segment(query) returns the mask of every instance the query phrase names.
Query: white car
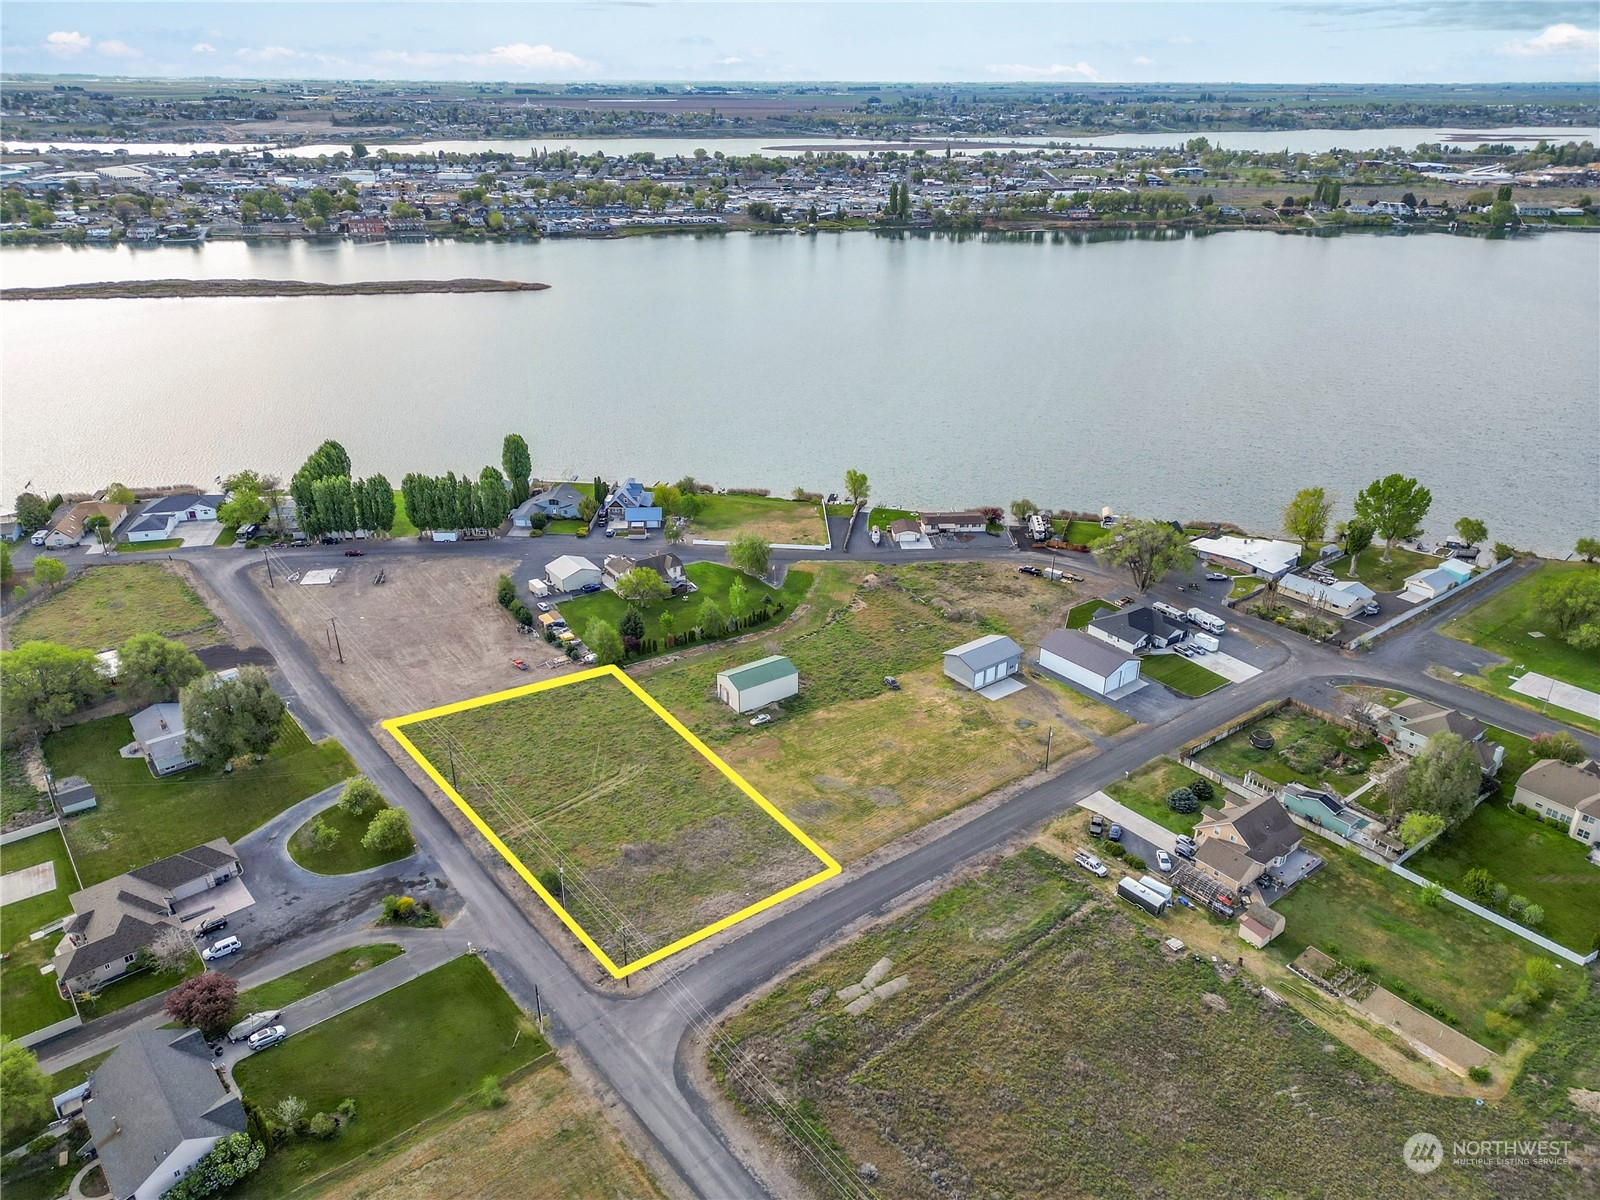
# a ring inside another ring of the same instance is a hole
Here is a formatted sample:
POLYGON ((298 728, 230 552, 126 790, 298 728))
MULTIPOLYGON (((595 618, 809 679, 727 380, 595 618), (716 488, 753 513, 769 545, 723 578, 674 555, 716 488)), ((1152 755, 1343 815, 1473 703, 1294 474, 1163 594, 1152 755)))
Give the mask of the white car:
POLYGON ((281 1024, 262 1029, 248 1037, 248 1045, 250 1050, 257 1051, 277 1044, 287 1038, 287 1028, 281 1024))
POLYGON ((212 962, 242 951, 242 944, 236 936, 229 936, 218 941, 202 951, 202 959, 207 962, 212 962))
POLYGON ((753 727, 761 726, 771 722, 773 718, 770 714, 763 713, 750 720, 749 724, 753 727))
POLYGON ((551 610, 551 606, 546 602, 541 601, 537 603, 537 608, 540 613, 549 613, 551 610))
POLYGON ((1157 849, 1156 854, 1157 867, 1163 874, 1170 874, 1173 869, 1173 863, 1171 858, 1167 851, 1161 849, 1157 849))

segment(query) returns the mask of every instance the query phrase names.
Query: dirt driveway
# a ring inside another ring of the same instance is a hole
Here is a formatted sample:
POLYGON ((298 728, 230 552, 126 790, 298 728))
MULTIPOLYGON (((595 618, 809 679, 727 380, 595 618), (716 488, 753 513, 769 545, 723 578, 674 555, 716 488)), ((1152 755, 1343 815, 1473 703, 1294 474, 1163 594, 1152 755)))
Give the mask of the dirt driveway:
POLYGON ((564 659, 556 670, 543 665, 561 658, 539 638, 519 634, 512 619, 494 600, 497 575, 516 571, 518 559, 389 560, 381 566, 362 564, 340 567, 332 585, 308 586, 282 581, 266 593, 308 645, 327 654, 323 670, 362 712, 376 721, 559 675, 576 668, 564 659), (333 641, 335 623, 344 665, 337 662, 333 641), (523 673, 512 665, 513 658, 523 658, 531 669, 523 673))

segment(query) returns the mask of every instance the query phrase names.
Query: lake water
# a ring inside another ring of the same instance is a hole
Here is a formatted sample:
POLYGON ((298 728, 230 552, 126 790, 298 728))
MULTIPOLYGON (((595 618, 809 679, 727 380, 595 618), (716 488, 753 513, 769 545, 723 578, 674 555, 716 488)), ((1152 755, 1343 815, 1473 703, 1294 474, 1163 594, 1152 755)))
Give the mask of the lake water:
MULTIPOLYGON (((409 142, 367 141, 370 152, 469 154, 490 151, 526 156, 533 150, 557 151, 563 148, 586 154, 601 152, 612 156, 651 151, 659 156, 690 155, 698 148, 730 155, 791 155, 813 150, 847 148, 859 154, 886 144, 904 147, 907 143, 883 143, 835 138, 771 136, 722 138, 704 136, 672 137, 435 139, 409 142)), ((1399 146, 1409 150, 1422 143, 1444 142, 1469 147, 1512 139, 1513 143, 1530 145, 1541 136, 1559 142, 1600 140, 1600 127, 1523 127, 1476 131, 1413 127, 1388 129, 1209 132, 1204 135, 1214 144, 1238 151, 1322 153, 1337 149, 1360 151, 1399 146)), ((925 139, 914 143, 932 152, 972 145, 980 147, 1093 146, 1136 148, 1166 148, 1181 145, 1192 133, 1131 133, 1075 137, 1000 137, 972 142, 956 139, 925 139)), ((5 142, 6 148, 15 152, 59 150, 90 150, 183 156, 262 148, 260 144, 232 146, 217 143, 37 142, 5 142)), ((350 150, 349 141, 288 148, 276 153, 311 158, 350 150)))
POLYGON ((0 283, 22 286, 118 278, 263 277, 320 280, 486 276, 550 282, 542 293, 357 298, 28 302, 0 303, 0 495, 127 483, 200 482, 245 466, 286 474, 325 436, 344 441, 359 473, 472 471, 497 460, 503 433, 524 432, 543 476, 696 477, 727 486, 839 490, 846 468, 866 470, 882 503, 940 507, 1014 500, 1178 518, 1221 518, 1271 531, 1289 494, 1315 482, 1347 501, 1367 481, 1394 470, 1421 477, 1437 498, 1428 529, 1440 535, 1462 514, 1485 518, 1495 539, 1562 554, 1600 518, 1600 237, 1561 233, 1499 242, 1443 236, 1310 238, 1243 232, 1199 238, 1070 244, 842 235, 711 235, 516 244, 216 244, 200 248, 36 248, 0 251, 0 283))

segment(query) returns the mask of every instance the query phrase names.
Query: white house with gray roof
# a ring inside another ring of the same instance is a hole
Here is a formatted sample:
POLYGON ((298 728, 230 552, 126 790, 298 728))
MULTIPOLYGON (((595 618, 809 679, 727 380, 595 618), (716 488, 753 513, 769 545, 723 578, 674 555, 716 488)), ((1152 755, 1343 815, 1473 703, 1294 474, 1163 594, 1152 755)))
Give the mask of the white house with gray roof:
POLYGON ((187 748, 187 731, 180 704, 169 702, 152 705, 133 715, 130 719, 136 744, 155 775, 163 776, 197 765, 199 760, 191 757, 187 748))
POLYGON ((943 658, 944 674, 976 692, 1019 673, 1023 650, 1014 640, 1005 635, 991 634, 970 641, 945 652, 943 658))
POLYGON ((240 1093, 230 1088, 212 1062, 211 1050, 199 1030, 135 1030, 93 1073, 90 1096, 82 1110, 113 1200, 156 1200, 170 1189, 225 1137, 248 1129, 240 1093))

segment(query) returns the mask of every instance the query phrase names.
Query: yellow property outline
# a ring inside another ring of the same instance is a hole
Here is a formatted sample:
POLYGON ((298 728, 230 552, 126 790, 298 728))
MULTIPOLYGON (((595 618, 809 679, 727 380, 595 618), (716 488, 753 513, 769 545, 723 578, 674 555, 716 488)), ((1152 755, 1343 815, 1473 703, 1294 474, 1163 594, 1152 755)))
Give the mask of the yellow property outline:
POLYGON ((608 665, 383 721, 382 725, 433 781, 615 979, 621 979, 801 893, 841 872, 841 865, 616 665, 608 665), (823 870, 649 954, 619 967, 545 887, 401 730, 408 725, 602 677, 614 677, 735 786, 754 801, 824 865, 823 870))

